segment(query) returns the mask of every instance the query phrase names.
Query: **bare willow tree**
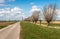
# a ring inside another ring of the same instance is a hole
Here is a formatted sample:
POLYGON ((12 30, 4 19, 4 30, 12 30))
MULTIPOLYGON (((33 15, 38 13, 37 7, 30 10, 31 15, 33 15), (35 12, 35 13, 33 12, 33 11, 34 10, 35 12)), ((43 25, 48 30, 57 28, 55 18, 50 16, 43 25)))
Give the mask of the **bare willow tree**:
POLYGON ((38 20, 40 11, 34 11, 32 15, 32 19, 34 23, 35 21, 35 24, 38 20))
POLYGON ((51 21, 55 18, 56 14, 56 4, 49 4, 49 5, 44 7, 43 9, 43 13, 46 21, 47 21, 49 27, 51 21))

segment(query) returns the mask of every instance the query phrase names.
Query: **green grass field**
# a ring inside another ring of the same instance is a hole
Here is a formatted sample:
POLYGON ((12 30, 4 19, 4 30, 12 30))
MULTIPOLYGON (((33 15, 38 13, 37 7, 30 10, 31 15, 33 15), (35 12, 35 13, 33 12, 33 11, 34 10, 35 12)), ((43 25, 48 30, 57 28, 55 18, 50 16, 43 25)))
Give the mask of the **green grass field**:
POLYGON ((40 26, 40 25, 33 24, 28 22, 21 22, 22 31, 21 32, 21 37, 24 39, 60 39, 60 29, 49 28, 40 26))

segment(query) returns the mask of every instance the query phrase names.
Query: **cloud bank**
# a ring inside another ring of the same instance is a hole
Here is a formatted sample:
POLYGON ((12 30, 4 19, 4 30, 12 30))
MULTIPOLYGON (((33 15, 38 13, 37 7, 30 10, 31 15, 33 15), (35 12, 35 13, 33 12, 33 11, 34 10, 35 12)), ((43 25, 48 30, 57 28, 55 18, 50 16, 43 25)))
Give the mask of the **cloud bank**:
POLYGON ((23 16, 23 18, 25 18, 25 14, 23 13, 23 9, 22 9, 18 7, 13 7, 15 8, 10 9, 12 8, 8 8, 0 9, 0 19, 3 20, 3 19, 10 20, 21 20, 23 16))

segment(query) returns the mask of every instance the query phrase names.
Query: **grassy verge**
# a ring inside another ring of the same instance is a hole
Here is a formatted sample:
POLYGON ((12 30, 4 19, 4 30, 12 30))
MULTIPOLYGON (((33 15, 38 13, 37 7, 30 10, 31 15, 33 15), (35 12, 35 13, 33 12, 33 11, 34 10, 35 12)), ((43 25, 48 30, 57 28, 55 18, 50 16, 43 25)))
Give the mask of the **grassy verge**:
POLYGON ((0 26, 0 30, 1 29, 5 27, 7 26, 0 26))
MULTIPOLYGON (((60 21, 54 21, 50 23, 50 26, 58 26, 59 28, 60 24, 60 21)), ((46 21, 42 21, 41 24, 47 25, 47 22, 46 21)), ((39 20, 37 23, 38 24, 40 24, 39 20)))
MULTIPOLYGON (((50 26, 60 26, 60 24, 54 23, 50 23, 50 26)), ((41 24, 47 25, 47 23, 43 23, 41 24)))
POLYGON ((60 26, 60 24, 50 24, 50 26, 60 26))
POLYGON ((23 38, 24 39, 60 39, 60 30, 59 29, 55 29, 43 27, 39 25, 37 25, 27 22, 21 22, 21 25, 22 29, 21 34, 23 38))

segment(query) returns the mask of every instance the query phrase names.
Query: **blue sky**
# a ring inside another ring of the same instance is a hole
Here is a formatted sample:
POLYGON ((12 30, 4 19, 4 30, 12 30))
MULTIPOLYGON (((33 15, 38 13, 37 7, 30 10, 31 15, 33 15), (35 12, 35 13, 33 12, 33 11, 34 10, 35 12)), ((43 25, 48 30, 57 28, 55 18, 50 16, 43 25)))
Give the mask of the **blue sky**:
MULTIPOLYGON (((21 21, 22 17, 24 18, 30 16, 31 16, 32 13, 29 12, 33 9, 34 9, 34 7, 38 9, 38 7, 41 11, 42 10, 44 6, 50 4, 51 3, 55 4, 53 3, 56 3, 58 7, 57 8, 58 13, 60 14, 60 4, 60 0, 0 0, 0 20, 19 20, 20 19, 21 21)), ((57 17, 59 19, 58 17, 60 17, 60 15, 57 17)))

